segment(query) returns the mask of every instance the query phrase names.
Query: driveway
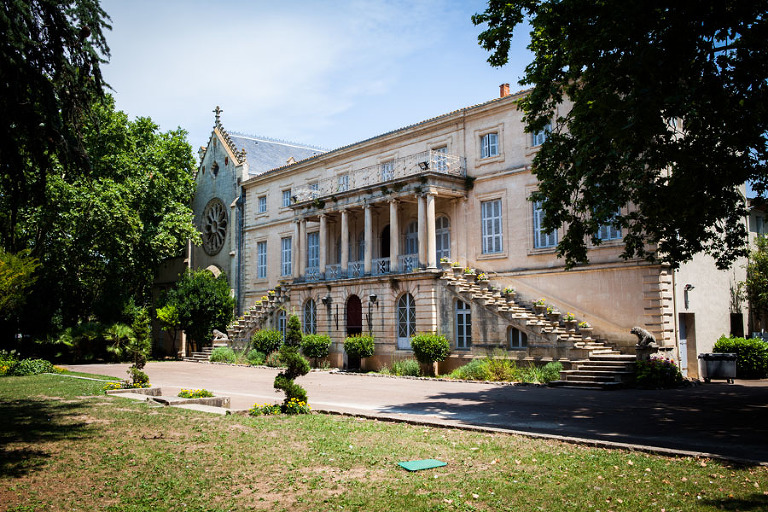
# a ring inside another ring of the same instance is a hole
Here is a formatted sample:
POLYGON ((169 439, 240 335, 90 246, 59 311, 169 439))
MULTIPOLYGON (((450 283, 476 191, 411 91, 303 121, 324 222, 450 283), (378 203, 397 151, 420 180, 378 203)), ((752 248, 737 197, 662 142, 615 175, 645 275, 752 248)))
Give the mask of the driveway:
MULTIPOLYGON (((768 464, 768 381, 736 381, 735 385, 718 382, 680 389, 663 391, 641 390, 596 391, 530 386, 515 386, 400 378, 325 372, 313 372, 296 381, 307 389, 309 400, 314 410, 466 428, 481 428, 546 436, 606 446, 651 449, 661 452, 723 457, 768 464)), ((204 388, 231 397, 232 409, 246 409, 255 403, 278 402, 283 398, 271 387, 278 370, 273 369, 181 362, 150 362, 145 369, 154 387, 162 387, 174 395, 180 388, 204 388)), ((124 364, 67 365, 71 370, 125 378, 128 365, 124 364)))

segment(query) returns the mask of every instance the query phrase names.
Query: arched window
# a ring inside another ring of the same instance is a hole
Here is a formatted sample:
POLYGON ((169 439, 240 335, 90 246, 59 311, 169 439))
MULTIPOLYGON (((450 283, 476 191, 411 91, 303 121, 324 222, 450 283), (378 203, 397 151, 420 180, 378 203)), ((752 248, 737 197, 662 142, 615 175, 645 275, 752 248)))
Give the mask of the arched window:
POLYGON ((451 240, 450 237, 450 220, 445 216, 441 216, 435 221, 436 247, 436 260, 438 263, 442 257, 450 259, 451 240))
POLYGON ((417 221, 412 221, 407 227, 405 234, 405 250, 404 254, 418 254, 418 225, 417 221))
POLYGON ((304 303, 303 314, 303 330, 305 334, 316 334, 317 330, 317 311, 316 302, 310 298, 304 303))
POLYGON ((509 347, 512 349, 523 349, 527 347, 527 334, 513 327, 508 330, 509 342, 509 347))
POLYGON ((471 348, 471 305, 465 302, 460 300, 456 304, 456 348, 465 350, 471 348))
POLYGON ((415 302, 411 294, 407 293, 400 297, 397 303, 397 326, 398 330, 397 349, 411 349, 411 337, 415 332, 415 302))

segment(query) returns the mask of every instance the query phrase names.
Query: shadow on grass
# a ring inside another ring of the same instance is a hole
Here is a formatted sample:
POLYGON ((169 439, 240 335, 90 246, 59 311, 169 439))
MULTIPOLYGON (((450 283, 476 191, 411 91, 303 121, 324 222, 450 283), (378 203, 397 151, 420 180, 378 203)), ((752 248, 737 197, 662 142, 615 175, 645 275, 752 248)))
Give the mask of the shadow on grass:
POLYGON ((83 412, 82 404, 50 401, 21 399, 7 402, 0 402, 0 474, 12 477, 19 477, 43 467, 51 455, 37 444, 82 438, 84 429, 88 428, 88 424, 81 421, 73 421, 71 418, 83 412))
POLYGON ((768 510, 768 496, 763 494, 753 493, 753 494, 738 498, 732 498, 712 499, 702 500, 702 505, 707 505, 721 510, 742 511, 763 511, 768 510))

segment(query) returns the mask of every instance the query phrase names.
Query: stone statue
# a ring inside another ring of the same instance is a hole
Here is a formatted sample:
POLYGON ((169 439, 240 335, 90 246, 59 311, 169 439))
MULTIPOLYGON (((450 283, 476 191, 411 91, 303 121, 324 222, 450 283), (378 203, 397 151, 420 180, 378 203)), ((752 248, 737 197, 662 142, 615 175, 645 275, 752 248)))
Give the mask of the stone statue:
POLYGON ((228 335, 216 329, 213 329, 213 333, 214 337, 213 341, 214 343, 219 342, 228 342, 229 340, 228 335))
POLYGON ((646 330, 638 326, 634 326, 630 332, 638 337, 638 347, 653 347, 657 346, 655 338, 653 334, 646 330))

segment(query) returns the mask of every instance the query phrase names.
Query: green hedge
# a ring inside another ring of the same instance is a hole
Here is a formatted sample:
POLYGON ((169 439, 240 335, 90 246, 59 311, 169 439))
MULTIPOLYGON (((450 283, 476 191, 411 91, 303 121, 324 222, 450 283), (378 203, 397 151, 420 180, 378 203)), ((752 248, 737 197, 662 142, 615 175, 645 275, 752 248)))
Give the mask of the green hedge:
POLYGON ((434 333, 416 333, 411 339, 411 347, 417 360, 423 364, 429 364, 444 361, 448 356, 450 352, 450 345, 445 336, 434 333))
POLYGON ((316 359, 323 358, 329 355, 331 343, 331 339, 328 335, 318 334, 308 334, 303 336, 301 346, 302 351, 305 356, 316 359))
POLYGON ((755 338, 749 339, 721 336, 715 344, 713 350, 716 353, 737 353, 737 378, 762 378, 768 375, 768 343, 760 339, 755 338))
POLYGON ((345 338, 344 349, 350 357, 354 357, 365 358, 373 356, 375 348, 375 341, 373 336, 361 334, 356 335, 345 338))
POLYGON ((269 330, 265 329, 255 332, 251 339, 251 347, 265 354, 271 354, 279 349, 283 341, 283 337, 280 331, 276 330, 269 330))

